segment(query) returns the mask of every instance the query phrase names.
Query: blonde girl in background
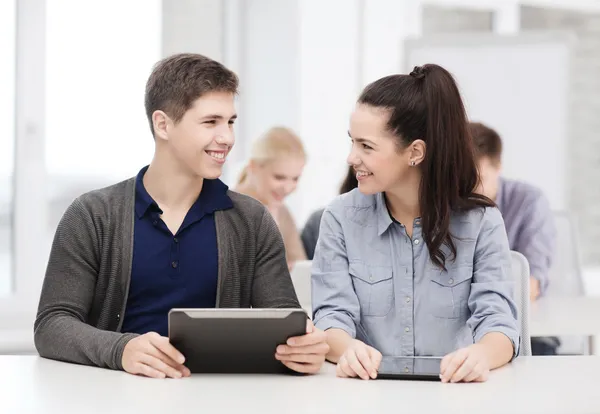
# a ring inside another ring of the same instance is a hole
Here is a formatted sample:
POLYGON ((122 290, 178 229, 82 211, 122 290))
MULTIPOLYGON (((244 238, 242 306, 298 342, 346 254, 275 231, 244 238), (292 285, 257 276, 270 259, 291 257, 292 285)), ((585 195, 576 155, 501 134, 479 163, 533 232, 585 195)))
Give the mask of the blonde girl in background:
POLYGON ((248 165, 244 168, 235 191, 251 196, 259 201, 268 208, 280 229, 286 249, 286 256, 289 268, 293 267, 294 262, 306 259, 306 255, 302 244, 298 230, 291 214, 284 203, 285 198, 295 191, 306 161, 306 154, 300 138, 290 129, 283 127, 274 127, 269 130, 253 144, 248 165))

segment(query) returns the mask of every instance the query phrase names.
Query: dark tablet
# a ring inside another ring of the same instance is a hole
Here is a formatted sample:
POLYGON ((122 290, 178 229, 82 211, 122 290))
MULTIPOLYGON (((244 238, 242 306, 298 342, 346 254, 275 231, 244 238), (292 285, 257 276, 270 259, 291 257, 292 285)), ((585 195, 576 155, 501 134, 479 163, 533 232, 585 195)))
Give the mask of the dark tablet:
POLYGON ((401 357, 383 356, 377 375, 377 379, 394 379, 417 380, 440 381, 440 366, 442 358, 434 357, 401 357))
POLYGON ((307 314, 301 309, 172 309, 169 313, 169 337, 171 344, 186 357, 185 365, 193 373, 293 373, 274 357, 277 346, 286 342, 288 338, 306 334, 307 314))

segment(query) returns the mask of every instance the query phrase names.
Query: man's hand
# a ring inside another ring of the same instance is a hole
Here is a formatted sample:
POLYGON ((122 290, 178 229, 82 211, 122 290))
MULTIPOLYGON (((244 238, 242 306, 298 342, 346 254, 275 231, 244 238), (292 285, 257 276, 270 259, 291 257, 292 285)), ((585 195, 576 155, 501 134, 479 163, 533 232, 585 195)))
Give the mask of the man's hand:
POLYGON ((302 336, 290 338, 285 345, 278 346, 276 352, 275 357, 283 363, 287 367, 297 372, 304 373, 317 373, 320 369, 325 360, 325 356, 329 351, 329 347, 326 341, 326 336, 324 332, 314 327, 312 321, 308 320, 307 325, 306 334, 302 336))
POLYGON ((353 339, 349 346, 339 360, 337 366, 336 375, 343 378, 354 377, 359 377, 364 380, 375 379, 377 375, 377 371, 381 362, 382 355, 379 351, 372 347, 367 345, 361 341, 353 339))
POLYGON ((532 302, 538 299, 540 295, 540 281, 535 278, 531 276, 530 277, 530 299, 532 302))
POLYGON ((167 337, 163 337, 153 331, 130 340, 125 347, 122 358, 122 366, 126 372, 156 378, 180 378, 190 376, 190 370, 182 365, 185 361, 184 356, 171 345, 167 337))
POLYGON ((440 370, 440 375, 442 382, 485 382, 488 378, 490 370, 489 363, 484 349, 484 345, 477 343, 460 349, 445 356, 442 360, 440 370))

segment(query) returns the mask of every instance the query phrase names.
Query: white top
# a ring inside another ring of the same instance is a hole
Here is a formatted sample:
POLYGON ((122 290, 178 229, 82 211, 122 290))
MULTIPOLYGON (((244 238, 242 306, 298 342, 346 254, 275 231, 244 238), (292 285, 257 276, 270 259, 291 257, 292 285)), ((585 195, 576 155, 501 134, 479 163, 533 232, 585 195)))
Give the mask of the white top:
POLYGON ((160 380, 138 377, 122 372, 52 361, 33 356, 0 356, 1 377, 0 382, 0 413, 68 414, 123 413, 156 413, 219 412, 247 414, 290 413, 380 413, 384 412, 463 413, 566 413, 570 414, 600 412, 600 397, 598 375, 600 371, 600 357, 522 357, 505 367, 493 372, 488 382, 481 384, 443 384, 436 382, 421 382, 390 380, 365 381, 335 378, 335 366, 327 363, 319 375, 304 377, 264 375, 197 375, 181 380, 160 380))

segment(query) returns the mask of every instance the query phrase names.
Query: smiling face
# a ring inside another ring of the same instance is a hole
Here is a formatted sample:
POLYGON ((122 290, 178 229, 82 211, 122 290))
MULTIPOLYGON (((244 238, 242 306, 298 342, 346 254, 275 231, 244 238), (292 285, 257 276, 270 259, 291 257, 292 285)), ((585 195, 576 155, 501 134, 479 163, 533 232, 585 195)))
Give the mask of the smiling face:
POLYGON ((352 149, 346 161, 355 169, 359 190, 365 194, 373 194, 388 191, 396 187, 404 181, 410 169, 410 162, 411 152, 410 147, 403 149, 399 149, 398 138, 386 128, 389 117, 388 111, 359 103, 351 115, 349 133, 352 143, 352 149))
POLYGON ((157 139, 169 149, 171 153, 184 168, 199 177, 210 179, 218 178, 222 173, 222 167, 235 142, 233 127, 236 116, 233 94, 228 92, 210 92, 197 99, 178 122, 174 122, 164 111, 155 111, 153 118, 157 139))
POLYGON ((249 167, 255 187, 262 202, 270 206, 276 207, 282 204, 286 197, 295 191, 305 164, 304 158, 296 156, 290 155, 284 157, 269 161, 262 162, 252 161, 249 167))

